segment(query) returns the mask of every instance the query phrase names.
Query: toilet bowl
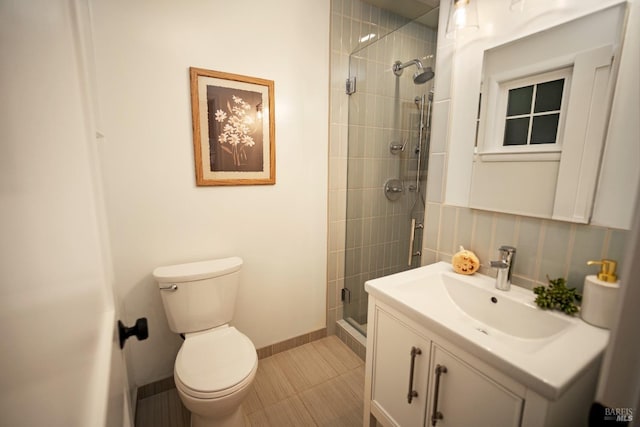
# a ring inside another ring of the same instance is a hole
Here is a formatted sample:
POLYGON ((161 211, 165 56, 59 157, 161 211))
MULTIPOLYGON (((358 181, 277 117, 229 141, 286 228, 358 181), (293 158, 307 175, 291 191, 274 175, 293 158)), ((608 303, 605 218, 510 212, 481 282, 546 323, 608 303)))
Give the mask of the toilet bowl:
POLYGON ((233 317, 240 269, 242 261, 239 257, 155 268, 153 274, 159 286, 170 329, 177 333, 184 333, 185 339, 176 357, 174 368, 174 377, 178 394, 185 407, 191 412, 191 427, 240 427, 245 425, 240 405, 249 392, 257 371, 258 361, 255 347, 249 338, 229 324, 233 317))
POLYGON ((254 346, 248 338, 233 327, 225 325, 208 331, 187 334, 175 362, 174 377, 178 393, 184 405, 192 414, 191 423, 192 427, 231 427, 244 425, 240 405, 249 391, 257 370, 258 361, 254 346))

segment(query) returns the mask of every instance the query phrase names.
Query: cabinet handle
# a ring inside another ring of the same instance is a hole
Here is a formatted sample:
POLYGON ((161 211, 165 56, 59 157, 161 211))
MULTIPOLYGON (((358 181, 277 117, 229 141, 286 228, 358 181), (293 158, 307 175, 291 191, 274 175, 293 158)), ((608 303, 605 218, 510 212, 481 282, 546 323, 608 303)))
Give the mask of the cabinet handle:
POLYGON ((431 418, 432 426, 435 427, 438 420, 443 420, 443 415, 438 409, 438 403, 439 391, 441 375, 448 372, 446 366, 438 364, 435 369, 435 383, 433 405, 433 409, 431 418))
POLYGON ((411 360, 409 378, 409 385, 407 398, 408 404, 412 403, 413 398, 418 396, 418 392, 413 389, 413 382, 415 363, 416 356, 422 354, 421 349, 416 347, 412 347, 410 352, 411 356, 411 360))

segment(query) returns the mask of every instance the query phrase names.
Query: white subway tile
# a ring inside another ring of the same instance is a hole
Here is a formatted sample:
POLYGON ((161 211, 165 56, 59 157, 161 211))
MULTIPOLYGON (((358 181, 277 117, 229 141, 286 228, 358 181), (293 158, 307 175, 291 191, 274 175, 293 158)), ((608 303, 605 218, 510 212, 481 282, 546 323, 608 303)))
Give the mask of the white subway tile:
POLYGON ((427 201, 440 203, 443 199, 443 186, 445 163, 446 155, 442 153, 432 154, 429 157, 427 187, 427 201))

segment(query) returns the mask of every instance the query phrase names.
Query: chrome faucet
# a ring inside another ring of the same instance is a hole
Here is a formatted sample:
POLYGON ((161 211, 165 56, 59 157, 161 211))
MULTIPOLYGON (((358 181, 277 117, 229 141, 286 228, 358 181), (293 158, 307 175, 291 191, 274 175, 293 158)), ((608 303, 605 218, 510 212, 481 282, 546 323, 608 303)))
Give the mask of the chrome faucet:
POLYGON ((510 291, 512 270, 515 259, 516 248, 511 246, 502 246, 499 248, 500 260, 490 262, 491 267, 497 268, 496 282, 495 287, 500 290, 505 291, 510 291))

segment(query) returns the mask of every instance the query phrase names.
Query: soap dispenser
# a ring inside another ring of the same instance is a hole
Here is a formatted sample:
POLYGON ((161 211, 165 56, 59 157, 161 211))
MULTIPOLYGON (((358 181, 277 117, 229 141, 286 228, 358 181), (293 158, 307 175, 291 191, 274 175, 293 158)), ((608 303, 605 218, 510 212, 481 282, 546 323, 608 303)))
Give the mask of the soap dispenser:
POLYGON ((601 265, 600 272, 596 275, 589 275, 585 277, 581 310, 581 316, 584 321, 598 327, 609 329, 612 325, 616 310, 620 284, 617 279, 616 272, 617 263, 614 260, 605 259, 598 261, 588 261, 586 265, 601 265))

